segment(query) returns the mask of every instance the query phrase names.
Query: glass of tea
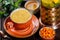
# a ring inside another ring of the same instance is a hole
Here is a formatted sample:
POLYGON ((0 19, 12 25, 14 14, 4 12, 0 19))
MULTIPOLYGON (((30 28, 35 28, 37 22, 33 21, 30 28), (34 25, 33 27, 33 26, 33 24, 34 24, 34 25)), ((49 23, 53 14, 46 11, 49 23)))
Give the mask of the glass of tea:
POLYGON ((39 2, 35 0, 30 0, 26 2, 24 6, 25 8, 32 12, 33 15, 35 13, 39 10, 37 10, 39 7, 39 2))
POLYGON ((40 9, 40 13, 42 25, 43 24, 47 26, 51 26, 55 29, 59 28, 58 27, 59 24, 60 26, 60 0, 41 0, 40 3, 41 4, 40 9))

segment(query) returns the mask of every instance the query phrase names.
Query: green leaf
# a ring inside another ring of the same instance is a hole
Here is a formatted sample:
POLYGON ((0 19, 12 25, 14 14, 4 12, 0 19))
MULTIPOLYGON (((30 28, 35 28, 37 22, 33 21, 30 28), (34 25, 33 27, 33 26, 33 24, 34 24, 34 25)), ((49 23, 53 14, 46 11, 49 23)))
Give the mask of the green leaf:
POLYGON ((9 0, 7 1, 11 3, 10 4, 14 5, 14 4, 13 0, 9 0))
POLYGON ((0 11, 0 14, 4 14, 4 12, 2 11, 0 11))
POLYGON ((2 11, 0 11, 0 18, 3 16, 4 12, 2 11))
POLYGON ((3 1, 1 0, 0 0, 1 3, 3 1))
POLYGON ((10 13, 5 13, 4 16, 8 16, 9 14, 10 13))
POLYGON ((19 2, 20 3, 24 0, 17 0, 15 3, 15 7, 18 7, 19 6, 19 2))

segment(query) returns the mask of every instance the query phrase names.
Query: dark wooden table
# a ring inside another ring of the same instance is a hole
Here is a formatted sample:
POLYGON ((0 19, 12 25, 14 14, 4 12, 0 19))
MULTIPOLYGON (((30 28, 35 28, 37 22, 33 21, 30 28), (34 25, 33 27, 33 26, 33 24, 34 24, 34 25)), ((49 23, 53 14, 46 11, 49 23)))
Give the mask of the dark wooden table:
MULTIPOLYGON (((16 38, 12 37, 6 33, 3 27, 3 23, 6 17, 4 18, 0 18, 0 31, 1 29, 4 33, 4 34, 8 35, 9 38, 6 38, 0 37, 0 40, 41 40, 41 37, 39 35, 39 31, 40 29, 33 35, 31 37, 20 39, 22 38, 16 38)), ((56 30, 56 35, 55 40, 60 40, 60 28, 56 30)), ((38 19, 40 15, 40 11, 38 11, 37 14, 35 14, 38 19)))

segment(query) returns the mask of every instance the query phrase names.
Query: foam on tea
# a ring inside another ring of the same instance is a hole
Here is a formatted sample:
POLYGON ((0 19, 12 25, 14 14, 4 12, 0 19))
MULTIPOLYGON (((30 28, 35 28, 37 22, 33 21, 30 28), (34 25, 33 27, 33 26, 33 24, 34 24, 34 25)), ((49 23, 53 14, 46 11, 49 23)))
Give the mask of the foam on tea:
POLYGON ((27 10, 23 8, 20 8, 15 10, 11 13, 10 17, 13 22, 18 23, 26 23, 29 19, 30 21, 31 16, 30 12, 27 10))
POLYGON ((31 3, 26 6, 27 8, 28 9, 35 10, 37 6, 37 4, 35 3, 31 3))

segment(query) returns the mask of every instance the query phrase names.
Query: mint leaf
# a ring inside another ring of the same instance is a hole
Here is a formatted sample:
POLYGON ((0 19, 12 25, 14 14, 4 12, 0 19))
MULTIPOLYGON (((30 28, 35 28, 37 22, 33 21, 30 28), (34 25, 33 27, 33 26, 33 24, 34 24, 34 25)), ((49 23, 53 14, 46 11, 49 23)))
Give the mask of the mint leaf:
POLYGON ((0 0, 1 3, 3 1, 1 0, 0 0))
POLYGON ((19 2, 20 3, 24 0, 17 0, 15 3, 15 7, 18 7, 19 6, 19 2))

